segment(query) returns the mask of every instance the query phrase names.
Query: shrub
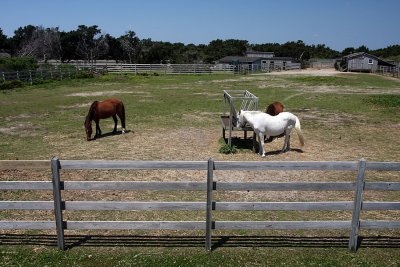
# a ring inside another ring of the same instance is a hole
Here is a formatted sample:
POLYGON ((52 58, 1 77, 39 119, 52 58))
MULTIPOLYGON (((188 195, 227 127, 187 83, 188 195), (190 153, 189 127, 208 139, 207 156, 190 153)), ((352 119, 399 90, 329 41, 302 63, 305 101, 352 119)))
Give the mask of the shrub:
POLYGON ((12 57, 10 58, 0 58, 0 69, 4 71, 16 71, 29 70, 33 70, 37 68, 37 62, 34 58, 28 57, 12 57))
POLYGON ((90 78, 94 78, 94 73, 89 71, 82 71, 78 73, 75 77, 75 78, 82 79, 90 78))
POLYGON ((0 90, 4 90, 16 88, 20 87, 24 87, 25 85, 26 84, 21 81, 17 80, 13 80, 11 81, 1 82, 0 85, 0 90))
POLYGON ((237 149, 236 146, 232 145, 234 146, 230 146, 227 144, 225 144, 220 147, 219 152, 223 154, 233 154, 237 153, 237 149))

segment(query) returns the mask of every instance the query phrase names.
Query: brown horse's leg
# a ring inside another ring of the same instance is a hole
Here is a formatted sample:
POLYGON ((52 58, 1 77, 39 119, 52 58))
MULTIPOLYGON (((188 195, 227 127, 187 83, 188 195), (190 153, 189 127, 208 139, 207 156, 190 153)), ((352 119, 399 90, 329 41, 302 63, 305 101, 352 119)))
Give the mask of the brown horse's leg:
POLYGON ((116 115, 111 116, 113 117, 114 123, 114 128, 113 133, 116 133, 117 131, 117 126, 118 120, 116 115))
POLYGON ((121 103, 120 109, 118 113, 118 115, 121 121, 122 129, 122 133, 125 133, 125 109, 123 103, 121 103))
POLYGON ((96 126, 96 136, 101 136, 101 130, 99 124, 99 120, 95 120, 96 126))

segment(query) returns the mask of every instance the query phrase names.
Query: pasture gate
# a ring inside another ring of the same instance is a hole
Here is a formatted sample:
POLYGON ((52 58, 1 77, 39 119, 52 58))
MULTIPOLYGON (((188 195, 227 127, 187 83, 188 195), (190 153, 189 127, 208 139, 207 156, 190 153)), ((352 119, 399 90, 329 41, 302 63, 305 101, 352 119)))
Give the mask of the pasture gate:
MULTIPOLYGON (((224 90, 223 106, 223 115, 221 116, 222 130, 222 134, 225 141, 226 129, 229 133, 228 138, 228 145, 231 146, 232 144, 231 140, 232 138, 232 131, 244 131, 245 139, 247 136, 247 131, 254 131, 248 124, 243 127, 236 127, 237 117, 237 113, 241 110, 248 110, 252 111, 254 110, 258 110, 258 98, 253 94, 247 90, 224 90), (228 111, 226 106, 228 106, 229 111, 228 111), (226 114, 229 112, 229 115, 226 114)), ((254 143, 256 139, 253 133, 253 148, 255 147, 254 143)))
POLYGON ((372 170, 393 172, 400 171, 400 162, 368 162, 362 159, 358 161, 344 162, 243 162, 215 161, 211 159, 207 161, 122 161, 100 160, 60 160, 55 157, 50 161, 28 161, 24 160, 10 161, 0 161, 0 170, 51 169, 52 181, 0 181, 0 190, 53 190, 53 201, 0 201, 0 210, 54 210, 54 221, 44 221, 0 220, 0 230, 23 229, 56 230, 58 246, 62 250, 66 249, 64 230, 112 229, 110 230, 147 230, 156 229, 179 230, 205 230, 205 247, 209 252, 212 248, 212 230, 257 230, 324 229, 345 229, 350 231, 348 247, 352 250, 357 250, 359 229, 400 229, 400 219, 388 220, 361 219, 361 210, 400 210, 400 201, 363 201, 363 193, 370 190, 391 191, 400 191, 400 182, 369 182, 365 180, 365 173, 372 170), (71 201, 63 200, 61 192, 68 190, 186 190, 207 192, 206 199, 200 202, 129 202, 107 201, 71 201), (62 181, 59 170, 97 170, 204 170, 206 182, 182 181, 178 182, 138 181, 62 181), (214 176, 215 171, 267 171, 269 170, 292 171, 352 171, 356 173, 355 181, 350 182, 218 182, 214 176), (206 210, 205 221, 71 221, 63 219, 63 212, 68 210, 108 210, 112 211, 153 210, 206 210), (354 192, 354 199, 350 201, 297 202, 231 202, 217 201, 213 196, 214 192, 221 191, 350 191, 354 192), (233 211, 245 211, 352 211, 352 220, 280 221, 213 221, 213 211, 233 211))

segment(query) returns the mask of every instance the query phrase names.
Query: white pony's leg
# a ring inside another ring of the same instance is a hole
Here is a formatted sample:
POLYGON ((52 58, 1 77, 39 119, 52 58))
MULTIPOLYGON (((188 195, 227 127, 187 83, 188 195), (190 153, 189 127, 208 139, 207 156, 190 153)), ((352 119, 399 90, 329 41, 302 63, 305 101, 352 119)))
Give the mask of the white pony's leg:
POLYGON ((262 156, 260 157, 265 157, 264 142, 264 133, 260 132, 258 133, 259 141, 259 154, 262 156))
POLYGON ((286 152, 290 150, 290 134, 291 130, 287 129, 285 132, 285 138, 284 143, 282 149, 282 153, 286 152))

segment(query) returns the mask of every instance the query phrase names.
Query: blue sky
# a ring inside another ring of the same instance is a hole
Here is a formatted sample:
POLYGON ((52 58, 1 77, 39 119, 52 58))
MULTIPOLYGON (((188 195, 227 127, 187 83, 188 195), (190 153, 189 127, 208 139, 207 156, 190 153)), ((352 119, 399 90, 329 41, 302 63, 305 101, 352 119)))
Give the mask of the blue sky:
POLYGON ((0 0, 0 27, 5 35, 11 38, 18 27, 29 25, 51 27, 58 27, 63 31, 75 30, 78 25, 98 25, 102 31, 118 38, 129 30, 134 30, 140 39, 150 38, 155 41, 162 41, 201 44, 207 44, 214 39, 242 39, 254 44, 275 42, 280 43, 302 40, 307 44, 324 44, 335 50, 341 51, 347 47, 357 47, 364 45, 371 49, 383 48, 391 45, 400 44, 400 0, 255 0, 251 1, 227 0, 125 0, 23 0, 0 0))

